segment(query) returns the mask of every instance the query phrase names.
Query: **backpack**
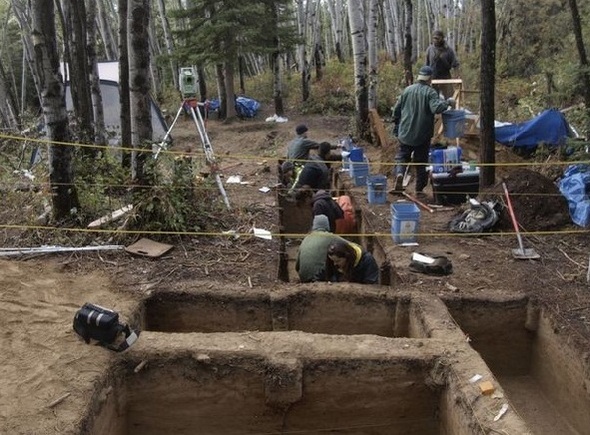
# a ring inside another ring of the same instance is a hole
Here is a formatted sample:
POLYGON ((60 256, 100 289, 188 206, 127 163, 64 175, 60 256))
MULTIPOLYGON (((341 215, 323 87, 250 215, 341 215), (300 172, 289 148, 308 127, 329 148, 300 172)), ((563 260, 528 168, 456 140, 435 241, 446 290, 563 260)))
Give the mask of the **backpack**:
POLYGON ((119 322, 119 314, 112 310, 90 303, 85 303, 76 313, 73 322, 73 329, 88 345, 91 339, 97 341, 97 344, 114 351, 120 352, 125 350, 131 346, 138 338, 138 333, 130 329, 128 325, 119 322), (125 340, 119 344, 115 344, 116 340, 120 337, 120 334, 124 334, 125 340))

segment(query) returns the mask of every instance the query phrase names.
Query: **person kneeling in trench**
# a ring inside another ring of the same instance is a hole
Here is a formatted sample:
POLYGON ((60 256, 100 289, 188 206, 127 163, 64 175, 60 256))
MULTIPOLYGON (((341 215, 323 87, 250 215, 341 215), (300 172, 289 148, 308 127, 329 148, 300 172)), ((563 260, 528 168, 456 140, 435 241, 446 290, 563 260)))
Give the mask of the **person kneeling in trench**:
POLYGON ((295 267, 301 283, 320 281, 324 273, 328 247, 333 243, 337 241, 342 241, 346 242, 346 240, 330 232, 329 223, 329 218, 325 215, 319 214, 313 217, 312 231, 306 235, 299 247, 295 267))
POLYGON ((379 268, 372 254, 364 250, 360 245, 344 240, 331 243, 327 252, 325 271, 324 276, 326 281, 337 282, 351 282, 365 284, 374 284, 378 283, 379 277, 379 268))

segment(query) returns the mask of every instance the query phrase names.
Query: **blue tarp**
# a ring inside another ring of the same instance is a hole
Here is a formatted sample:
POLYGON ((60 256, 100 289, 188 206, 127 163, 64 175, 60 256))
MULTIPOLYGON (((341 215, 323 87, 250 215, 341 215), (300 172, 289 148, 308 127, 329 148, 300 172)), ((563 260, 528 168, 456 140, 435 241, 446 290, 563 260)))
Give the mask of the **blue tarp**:
POLYGON ((584 227, 590 226, 590 200, 588 193, 590 190, 590 165, 581 164, 569 166, 564 173, 563 177, 559 182, 559 189, 568 202, 570 215, 574 223, 579 226, 584 227))
MULTIPOLYGON (((260 107, 260 103, 256 100, 245 97, 237 97, 235 102, 235 106, 238 116, 243 117, 250 118, 255 117, 260 107)), ((210 99, 209 102, 209 110, 214 111, 219 109, 220 104, 218 99, 210 99)))
POLYGON ((536 117, 526 122, 497 127, 495 129, 495 140, 503 145, 510 146, 528 148, 533 148, 542 143, 557 146, 564 145, 567 138, 570 134, 569 126, 563 114, 558 109, 548 109, 536 117))

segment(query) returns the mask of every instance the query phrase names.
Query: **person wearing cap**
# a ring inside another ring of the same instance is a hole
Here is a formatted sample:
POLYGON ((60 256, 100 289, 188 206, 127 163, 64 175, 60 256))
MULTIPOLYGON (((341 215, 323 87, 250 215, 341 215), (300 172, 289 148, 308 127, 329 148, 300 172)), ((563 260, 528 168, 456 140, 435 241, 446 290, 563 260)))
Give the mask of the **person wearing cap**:
MULTIPOLYGON (((432 79, 451 79, 451 69, 457 71, 459 64, 455 51, 446 43, 444 34, 440 29, 433 32, 432 44, 426 49, 426 65, 431 67, 433 71, 432 75, 432 79)), ((443 94, 443 98, 453 97, 453 86, 450 84, 440 84, 433 86, 435 90, 443 94)))
POLYGON ((323 142, 319 144, 318 155, 311 155, 299 171, 294 163, 288 160, 284 162, 281 167, 283 186, 290 187, 289 194, 294 196, 298 200, 307 196, 311 197, 316 191, 322 189, 329 190, 331 186, 330 169, 326 162, 330 159, 331 144, 327 142, 323 142))
POLYGON ((395 157, 396 165, 394 172, 395 177, 394 192, 403 192, 403 179, 407 164, 412 160, 416 164, 415 191, 420 195, 428 183, 428 178, 426 169, 427 165, 431 140, 434 133, 434 120, 435 114, 441 113, 454 104, 452 99, 445 100, 440 98, 438 94, 431 86, 431 81, 433 72, 431 66, 423 66, 419 71, 417 82, 405 88, 395 105, 393 109, 393 120, 395 124, 394 133, 397 137, 399 142, 399 148, 395 157))
POLYGON ((337 241, 342 241, 347 242, 342 237, 332 234, 329 230, 329 220, 327 216, 320 214, 313 217, 312 229, 310 233, 306 235, 298 249, 295 267, 301 283, 310 282, 319 280, 324 276, 325 264, 329 245, 337 241))
POLYGON ((287 150, 287 160, 292 162, 296 165, 303 166, 306 160, 309 160, 310 152, 312 150, 317 150, 320 144, 307 138, 308 127, 304 124, 300 124, 295 128, 296 136, 289 144, 287 150))

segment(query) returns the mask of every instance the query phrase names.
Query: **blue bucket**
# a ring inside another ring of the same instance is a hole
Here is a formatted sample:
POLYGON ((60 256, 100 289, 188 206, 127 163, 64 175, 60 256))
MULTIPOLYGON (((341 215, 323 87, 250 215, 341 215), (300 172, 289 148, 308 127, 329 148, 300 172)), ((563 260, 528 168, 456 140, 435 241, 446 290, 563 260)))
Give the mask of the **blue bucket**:
POLYGON ((444 136, 448 138, 458 138, 464 136, 466 113, 464 110, 447 110, 442 113, 442 117, 444 136))
POLYGON ((391 210, 392 220, 391 231, 393 240, 395 244, 410 243, 415 243, 417 239, 417 233, 419 228, 420 210, 413 202, 400 202, 391 204, 391 210))
POLYGON ((351 162, 363 162, 364 160, 364 155, 363 148, 361 147, 353 147, 350 151, 349 158, 351 162))
POLYGON ((367 193, 368 197, 368 202, 371 204, 384 204, 386 201, 387 181, 387 177, 383 175, 375 175, 367 177, 367 185, 368 189, 367 193))

